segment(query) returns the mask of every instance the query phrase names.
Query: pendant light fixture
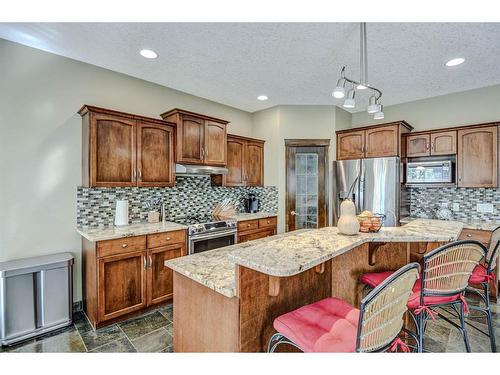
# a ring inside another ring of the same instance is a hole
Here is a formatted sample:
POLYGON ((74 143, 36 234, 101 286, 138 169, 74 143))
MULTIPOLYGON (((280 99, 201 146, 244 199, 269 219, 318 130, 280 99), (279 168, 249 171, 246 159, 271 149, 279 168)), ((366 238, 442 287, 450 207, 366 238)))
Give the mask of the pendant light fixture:
POLYGON ((366 23, 360 23, 360 77, 359 82, 346 77, 345 73, 346 67, 344 66, 341 71, 341 77, 338 79, 337 84, 332 94, 333 97, 340 99, 345 97, 346 89, 346 85, 352 86, 348 90, 343 106, 346 108, 355 108, 355 98, 356 90, 368 90, 372 92, 372 94, 369 99, 369 103, 367 108, 367 112, 374 115, 374 120, 384 119, 383 106, 381 102, 382 92, 375 87, 369 84, 368 79, 367 41, 366 28, 366 23))

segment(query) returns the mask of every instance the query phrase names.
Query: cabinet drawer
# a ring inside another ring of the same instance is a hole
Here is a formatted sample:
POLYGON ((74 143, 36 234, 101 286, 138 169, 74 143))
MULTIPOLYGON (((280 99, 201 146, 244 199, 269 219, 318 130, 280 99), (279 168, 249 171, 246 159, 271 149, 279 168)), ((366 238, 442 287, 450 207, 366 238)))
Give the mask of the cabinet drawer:
POLYGON ((275 217, 271 217, 267 218, 259 219, 259 228, 274 227, 277 225, 277 218, 275 217))
POLYGON ((482 243, 487 247, 489 243, 491 238, 491 232, 482 230, 464 229, 463 229, 459 237, 459 240, 476 240, 482 243))
POLYGON ((136 236, 134 237, 129 237, 120 239, 100 241, 97 244, 97 257, 103 257, 122 254, 134 251, 146 250, 146 236, 136 236))
POLYGON ((259 220, 250 220, 246 221, 243 221, 238 223, 238 231, 241 232, 256 229, 259 227, 259 220))
POLYGON ((274 235, 275 233, 274 229, 264 229, 253 233, 240 235, 238 238, 238 243, 241 243, 259 239, 269 237, 274 235))
POLYGON ((184 243, 186 239, 186 234, 185 230, 179 230, 177 231, 167 232, 148 235, 147 238, 147 247, 152 248, 169 245, 179 243, 184 243))

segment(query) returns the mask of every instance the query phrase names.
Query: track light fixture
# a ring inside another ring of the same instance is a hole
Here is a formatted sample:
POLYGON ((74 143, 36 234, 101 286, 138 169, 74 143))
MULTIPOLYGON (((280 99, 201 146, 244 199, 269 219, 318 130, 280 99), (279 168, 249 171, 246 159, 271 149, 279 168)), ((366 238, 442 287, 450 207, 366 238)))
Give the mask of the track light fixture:
POLYGON ((383 108, 381 100, 382 92, 378 89, 368 83, 368 72, 367 49, 366 23, 360 23, 360 73, 361 71, 359 82, 346 77, 345 73, 346 67, 344 66, 341 70, 340 78, 338 79, 337 84, 332 94, 332 96, 338 99, 344 98, 345 94, 345 87, 346 83, 352 84, 352 88, 347 92, 347 96, 343 105, 346 108, 355 108, 355 96, 356 90, 366 90, 372 93, 369 99, 369 103, 367 108, 367 112, 374 115, 374 119, 378 120, 384 118, 383 108))

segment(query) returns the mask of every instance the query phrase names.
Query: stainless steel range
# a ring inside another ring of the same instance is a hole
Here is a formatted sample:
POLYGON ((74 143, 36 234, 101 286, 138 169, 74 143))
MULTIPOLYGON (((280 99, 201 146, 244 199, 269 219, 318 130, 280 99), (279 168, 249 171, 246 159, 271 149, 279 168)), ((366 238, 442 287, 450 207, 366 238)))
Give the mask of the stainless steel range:
POLYGON ((188 226, 188 255, 223 247, 237 243, 237 223, 235 219, 225 218, 219 218, 211 216, 187 216, 185 217, 178 217, 173 219, 174 222, 188 226))

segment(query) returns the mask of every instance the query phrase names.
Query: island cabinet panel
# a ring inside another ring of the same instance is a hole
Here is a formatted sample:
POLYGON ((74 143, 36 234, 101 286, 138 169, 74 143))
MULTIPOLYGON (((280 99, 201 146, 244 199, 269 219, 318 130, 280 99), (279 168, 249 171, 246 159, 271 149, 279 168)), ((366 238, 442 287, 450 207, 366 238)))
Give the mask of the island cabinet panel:
POLYGON ((238 232, 238 243, 246 242, 267 237, 275 235, 277 232, 277 216, 267 218, 259 219, 242 221, 238 222, 237 228, 238 232))
POLYGON ((491 127, 474 128, 458 130, 457 183, 458 187, 497 187, 498 169, 498 155, 497 142, 498 133, 497 126, 489 126, 491 127))
POLYGON ((158 187, 173 186, 175 182, 174 147, 175 124, 157 119, 96 107, 84 105, 79 112, 82 117, 82 185, 92 187, 124 187, 141 186, 158 187))
POLYGON ((137 152, 138 186, 174 186, 175 182, 175 172, 173 166, 172 160, 174 160, 174 128, 170 126, 166 126, 141 120, 139 123, 137 131, 137 152))
POLYGON ((171 270, 164 266, 164 261, 186 255, 186 230, 168 232, 158 233, 145 236, 137 236, 92 242, 83 238, 82 245, 83 255, 84 309, 92 325, 97 328, 129 317, 157 304, 173 298, 173 274, 171 270))
POLYGON ((339 134, 337 136, 337 160, 352 159, 358 159, 364 157, 365 142, 365 135, 364 131, 351 131, 351 132, 339 134))
POLYGON ((105 321, 129 313, 142 309, 146 306, 146 251, 138 251, 121 255, 115 255, 99 259, 99 278, 98 283, 99 321, 105 321))
POLYGON ((489 246, 492 234, 492 232, 483 230, 465 229, 463 229, 459 237, 459 240, 475 240, 480 242, 487 247, 489 246))
POLYGON ((227 162, 226 140, 227 138, 227 127, 228 121, 176 108, 162 114, 161 117, 168 121, 174 122, 177 126, 176 159, 178 163, 207 165, 220 166, 225 166, 227 162))
POLYGON ((365 131, 365 158, 378 157, 382 157, 399 156, 399 137, 400 139, 399 126, 390 126, 376 127, 365 131))
POLYGON ((237 297, 229 298, 178 273, 174 271, 174 294, 180 297, 175 299, 174 316, 174 352, 239 352, 240 345, 239 340, 239 301, 237 297))
POLYGON ((419 134, 417 135, 411 135, 407 136, 407 150, 406 157, 413 157, 430 156, 430 134, 419 134))
MULTIPOLYGON (((313 268, 293 276, 279 278, 279 290, 276 296, 269 295, 270 283, 276 282, 269 276, 242 266, 237 266, 237 286, 240 305, 240 352, 265 352, 270 338, 275 332, 273 325, 274 319, 283 314, 303 306, 331 296, 332 282, 332 273, 331 262, 326 262, 322 269, 313 268)), ((278 350, 291 350, 287 345, 281 345, 278 350)))

